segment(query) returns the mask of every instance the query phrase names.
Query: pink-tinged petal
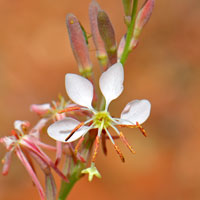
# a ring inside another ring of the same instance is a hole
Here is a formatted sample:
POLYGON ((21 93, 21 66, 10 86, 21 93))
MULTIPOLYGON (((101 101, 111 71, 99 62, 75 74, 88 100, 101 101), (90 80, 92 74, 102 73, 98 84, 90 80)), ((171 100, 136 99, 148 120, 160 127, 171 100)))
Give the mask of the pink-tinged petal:
POLYGON ((128 125, 132 125, 133 123, 135 126, 137 121, 140 125, 141 124, 146 121, 150 114, 151 106, 150 102, 148 100, 142 99, 144 100, 134 100, 128 103, 125 107, 121 114, 121 119, 119 123, 121 124, 128 125))
POLYGON ((43 128, 44 128, 46 124, 50 119, 51 118, 43 118, 39 120, 37 124, 33 127, 29 133, 29 135, 31 135, 38 139, 39 139, 40 133, 40 132, 42 129, 43 128))
POLYGON ((16 148, 16 154, 26 169, 32 179, 32 180, 36 186, 37 189, 40 195, 40 198, 43 200, 45 199, 45 195, 42 187, 37 177, 28 161, 25 156, 19 148, 16 148))
POLYGON ((4 144, 7 150, 10 150, 16 141, 16 137, 15 136, 11 136, 7 137, 8 136, 1 138, 0 139, 0 143, 4 144))
POLYGON ((16 120, 15 122, 14 120, 14 128, 19 131, 22 132, 23 132, 23 128, 28 128, 30 125, 31 124, 27 121, 16 120))
POLYGON ((102 74, 99 81, 99 85, 102 93, 104 96, 106 100, 106 109, 112 100, 117 99, 115 98, 119 97, 123 90, 124 72, 123 67, 121 63, 117 63, 113 65, 108 69, 108 70, 103 73, 102 74))
POLYGON ((41 115, 45 114, 51 109, 51 105, 48 103, 44 104, 33 104, 30 106, 30 110, 33 112, 34 112, 39 115, 41 115))
MULTIPOLYGON (((58 121, 49 126, 47 130, 49 136, 54 139, 58 141, 65 142, 66 139, 74 129, 75 128, 80 124, 80 122, 72 118, 70 118, 66 117, 65 119, 58 121)), ((67 142, 71 142, 76 140, 82 136, 86 133, 88 132, 88 126, 83 126, 75 132, 67 141, 67 142)))
POLYGON ((55 170, 55 171, 64 181, 68 182, 68 179, 67 178, 55 165, 47 155, 34 143, 33 142, 33 141, 28 138, 24 138, 21 142, 22 146, 23 145, 31 151, 35 153, 38 156, 46 163, 55 170))
POLYGON ((2 161, 3 165, 2 173, 3 175, 7 175, 10 167, 11 161, 11 157, 12 151, 9 151, 9 153, 8 151, 2 161))
POLYGON ((81 76, 74 74, 66 74, 65 79, 65 83, 66 91, 68 95, 71 99, 73 101, 77 104, 92 109, 92 105, 93 93, 93 86, 91 82, 85 78, 81 76))

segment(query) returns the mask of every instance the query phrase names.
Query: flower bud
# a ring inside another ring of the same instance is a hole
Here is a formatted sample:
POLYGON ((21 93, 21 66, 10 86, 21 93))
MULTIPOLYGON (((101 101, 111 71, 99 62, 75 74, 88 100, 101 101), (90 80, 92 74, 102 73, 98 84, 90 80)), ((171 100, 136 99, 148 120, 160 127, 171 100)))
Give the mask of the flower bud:
POLYGON ((105 47, 107 52, 108 57, 111 65, 117 62, 117 48, 116 43, 114 30, 109 18, 105 11, 101 10, 103 11, 99 11, 98 14, 97 18, 99 31, 102 38, 104 42, 105 47))
POLYGON ((44 103, 46 104, 33 104, 30 106, 30 110, 33 112, 34 112, 39 115, 42 115, 47 113, 51 108, 50 104, 48 103, 44 103))
POLYGON ((126 24, 129 25, 131 21, 131 17, 132 7, 132 0, 122 0, 123 2, 124 9, 125 15, 124 19, 126 24))
POLYGON ((71 46, 76 60, 78 64, 79 70, 82 76, 89 78, 92 74, 92 65, 89 56, 89 51, 88 49, 86 37, 82 28, 77 18, 72 14, 68 14, 66 18, 66 22, 70 40, 71 46))
POLYGON ((142 29, 144 26, 148 21, 149 20, 152 13, 153 8, 154 6, 155 0, 146 0, 146 1, 139 12, 137 16, 135 25, 134 34, 133 34, 135 39, 138 39, 139 36, 142 30, 142 29))
POLYGON ((96 55, 101 65, 102 67, 103 65, 104 71, 105 71, 107 67, 108 61, 107 53, 105 48, 104 43, 99 32, 97 20, 98 13, 101 9, 98 3, 94 0, 90 3, 89 8, 89 14, 92 37, 94 42, 94 44, 96 48, 96 55))

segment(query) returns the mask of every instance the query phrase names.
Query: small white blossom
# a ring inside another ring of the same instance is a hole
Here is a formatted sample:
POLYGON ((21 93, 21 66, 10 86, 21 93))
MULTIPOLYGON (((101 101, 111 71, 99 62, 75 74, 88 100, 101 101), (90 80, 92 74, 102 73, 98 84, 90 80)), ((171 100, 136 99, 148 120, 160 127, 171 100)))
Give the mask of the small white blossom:
POLYGON ((119 130, 115 127, 116 125, 137 127, 141 124, 146 121, 150 114, 151 105, 149 101, 144 99, 142 100, 134 100, 128 103, 123 110, 121 114, 120 118, 113 118, 108 111, 108 107, 111 102, 118 97, 119 97, 123 90, 124 72, 123 67, 121 63, 116 63, 101 75, 99 82, 100 89, 106 101, 105 105, 105 109, 100 111, 95 110, 92 106, 93 94, 93 86, 91 82, 85 78, 81 76, 74 74, 66 74, 65 81, 65 85, 68 96, 70 97, 72 101, 81 106, 80 110, 81 109, 89 110, 92 114, 91 118, 84 122, 80 122, 72 118, 67 117, 61 120, 60 120, 49 126, 47 131, 50 137, 58 141, 65 142, 72 142, 83 136, 90 130, 94 128, 98 128, 98 137, 100 137, 103 129, 105 131, 113 144, 115 144, 113 139, 108 130, 108 126, 114 129, 116 133, 120 136, 119 130))

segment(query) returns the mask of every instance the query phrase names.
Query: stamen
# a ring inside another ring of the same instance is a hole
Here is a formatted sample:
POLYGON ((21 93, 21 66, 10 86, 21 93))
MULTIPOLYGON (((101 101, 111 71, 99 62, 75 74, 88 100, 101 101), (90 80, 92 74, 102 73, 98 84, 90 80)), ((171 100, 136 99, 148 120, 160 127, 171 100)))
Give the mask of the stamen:
POLYGON ((118 146, 114 144, 114 147, 120 157, 121 161, 124 162, 125 162, 125 159, 121 151, 118 146))
POLYGON ((77 106, 73 106, 75 107, 69 107, 62 110, 57 113, 61 114, 65 112, 69 112, 74 111, 82 109, 81 108, 77 106))
POLYGON ((94 153, 92 158, 92 162, 94 162, 97 154, 99 145, 99 141, 100 137, 98 136, 96 136, 95 142, 95 146, 94 153))
POLYGON ((128 142, 126 138, 125 137, 121 131, 120 133, 120 137, 125 144, 134 155, 135 153, 135 152, 131 146, 128 142))
POLYGON ((139 126, 135 125, 130 125, 118 124, 119 127, 124 127, 133 128, 137 128, 139 126))
POLYGON ((122 132, 119 132, 119 131, 115 126, 111 125, 111 126, 120 137, 121 139, 124 143, 134 155, 135 153, 135 152, 131 146, 128 142, 126 138, 125 137, 122 132))
POLYGON ((106 133, 104 129, 102 132, 102 146, 103 152, 106 156, 107 154, 107 149, 106 144, 106 140, 108 136, 106 136, 106 133))
POLYGON ((115 145, 115 143, 107 128, 105 128, 105 130, 109 138, 114 145, 115 145))
POLYGON ((76 126, 65 140, 66 141, 73 136, 74 133, 84 125, 84 122, 82 122, 76 126))
POLYGON ((137 121, 136 124, 139 129, 144 136, 147 137, 147 135, 145 130, 137 121))
POLYGON ((75 155, 77 155, 77 153, 84 139, 84 136, 82 136, 79 140, 75 147, 75 155))

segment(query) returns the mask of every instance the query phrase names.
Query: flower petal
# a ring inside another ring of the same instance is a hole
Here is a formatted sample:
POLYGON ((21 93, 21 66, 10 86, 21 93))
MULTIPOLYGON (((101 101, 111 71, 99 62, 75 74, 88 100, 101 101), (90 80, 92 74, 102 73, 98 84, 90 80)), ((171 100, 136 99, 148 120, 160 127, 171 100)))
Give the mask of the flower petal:
POLYGON ((102 74, 99 81, 99 85, 102 93, 104 96, 106 100, 106 109, 112 100, 116 99, 121 94, 123 90, 124 72, 123 67, 121 63, 117 63, 113 65, 108 69, 108 70, 103 73, 102 74))
MULTIPOLYGON (((72 118, 69 118, 67 117, 62 120, 60 120, 54 123, 48 127, 47 131, 49 136, 54 139, 58 141, 65 142, 66 142, 65 140, 77 125, 81 123, 80 122, 72 118)), ((67 141, 67 142, 71 142, 74 141, 82 136, 86 133, 88 132, 89 128, 88 126, 83 126, 75 132, 67 141)))
POLYGON ((121 119, 119 123, 127 125, 131 125, 132 124, 136 125, 136 121, 137 122, 140 124, 141 124, 146 121, 150 114, 151 105, 149 101, 144 99, 142 100, 134 100, 128 103, 125 107, 121 114, 121 119))
POLYGON ((93 86, 91 82, 85 78, 81 76, 74 74, 66 74, 65 79, 65 83, 66 91, 68 95, 71 99, 73 101, 77 104, 82 106, 87 107, 92 109, 91 102, 92 104, 93 94, 93 86))

